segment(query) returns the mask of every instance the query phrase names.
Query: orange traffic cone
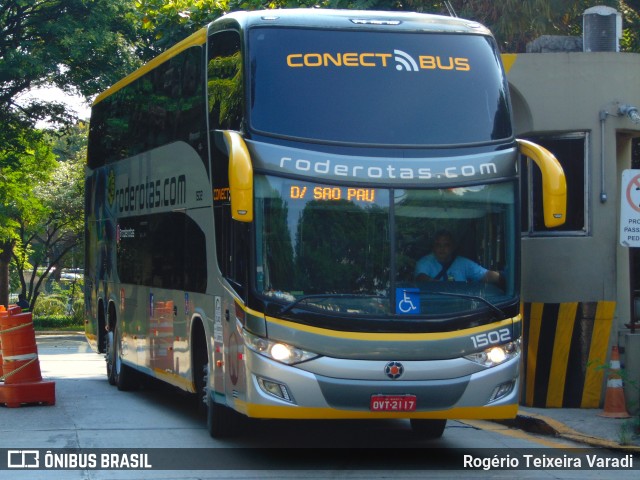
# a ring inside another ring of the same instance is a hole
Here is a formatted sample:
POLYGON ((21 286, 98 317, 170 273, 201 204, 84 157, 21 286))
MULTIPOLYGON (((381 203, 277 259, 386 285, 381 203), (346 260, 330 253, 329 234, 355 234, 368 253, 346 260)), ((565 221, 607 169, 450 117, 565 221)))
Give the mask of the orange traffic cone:
POLYGON ((22 313, 20 307, 10 305, 7 314, 0 316, 0 339, 3 349, 3 373, 4 385, 0 385, 0 404, 4 404, 8 407, 18 407, 24 404, 34 404, 55 405, 55 383, 42 380, 33 325, 31 312, 22 313))
POLYGON ((612 351, 610 362, 610 371, 607 382, 607 388, 605 398, 604 411, 598 415, 610 418, 631 418, 626 409, 622 378, 619 373, 620 365, 618 347, 614 345, 612 351))

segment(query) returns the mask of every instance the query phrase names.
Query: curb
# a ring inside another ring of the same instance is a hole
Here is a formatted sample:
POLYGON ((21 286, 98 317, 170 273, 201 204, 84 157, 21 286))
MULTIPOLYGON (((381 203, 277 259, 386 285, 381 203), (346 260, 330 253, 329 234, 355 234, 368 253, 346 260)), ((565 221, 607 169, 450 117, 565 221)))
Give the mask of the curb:
POLYGON ((35 330, 36 336, 40 335, 55 336, 72 336, 83 335, 86 333, 83 331, 75 331, 71 330, 67 331, 61 330, 35 330))
POLYGON ((581 433, 558 421, 545 416, 533 413, 520 414, 513 420, 500 421, 500 423, 531 433, 559 437, 592 446, 617 450, 629 453, 640 453, 640 446, 628 445, 622 445, 616 442, 594 436, 581 433))

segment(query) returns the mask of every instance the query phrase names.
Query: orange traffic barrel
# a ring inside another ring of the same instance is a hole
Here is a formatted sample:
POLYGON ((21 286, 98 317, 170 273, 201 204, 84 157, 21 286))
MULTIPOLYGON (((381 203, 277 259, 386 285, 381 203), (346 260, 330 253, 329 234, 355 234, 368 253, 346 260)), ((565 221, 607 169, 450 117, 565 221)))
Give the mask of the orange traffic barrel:
POLYGON ((5 378, 5 384, 11 384, 42 380, 32 319, 31 312, 20 312, 12 314, 12 310, 10 307, 9 314, 0 318, 0 335, 3 348, 3 374, 5 378))
POLYGON ((19 307, 10 306, 7 313, 0 316, 0 341, 2 345, 3 359, 2 363, 4 384, 0 386, 0 402, 9 407, 18 407, 24 404, 36 404, 55 405, 55 382, 42 380, 36 342, 31 313, 27 312, 23 313, 19 307))
MULTIPOLYGON (((4 381, 3 378, 4 378, 3 367, 2 345, 1 339, 0 337, 0 381, 4 381)), ((8 313, 4 305, 0 305, 0 317, 8 315, 8 313)))

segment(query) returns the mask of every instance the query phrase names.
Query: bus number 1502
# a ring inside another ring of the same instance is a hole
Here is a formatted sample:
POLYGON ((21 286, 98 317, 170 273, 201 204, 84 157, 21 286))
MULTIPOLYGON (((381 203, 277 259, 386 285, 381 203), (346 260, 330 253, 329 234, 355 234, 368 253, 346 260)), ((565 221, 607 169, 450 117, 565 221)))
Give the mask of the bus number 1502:
POLYGON ((489 345, 507 342, 511 340, 511 334, 509 328, 504 328, 502 329, 493 331, 472 336, 471 335, 471 339, 473 343, 475 348, 481 348, 489 345))

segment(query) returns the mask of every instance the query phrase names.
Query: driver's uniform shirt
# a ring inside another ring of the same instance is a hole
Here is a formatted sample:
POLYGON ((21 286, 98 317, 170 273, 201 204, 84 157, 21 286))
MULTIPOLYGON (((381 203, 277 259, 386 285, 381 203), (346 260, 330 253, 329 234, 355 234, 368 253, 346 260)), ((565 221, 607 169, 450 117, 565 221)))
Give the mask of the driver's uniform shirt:
MULTIPOLYGON (((447 269, 445 274, 437 280, 448 281, 471 282, 481 281, 485 276, 488 270, 469 259, 458 255, 447 269)), ((422 273, 427 275, 433 279, 441 272, 443 265, 435 258, 434 254, 430 254, 421 258, 416 264, 414 277, 422 273)))

